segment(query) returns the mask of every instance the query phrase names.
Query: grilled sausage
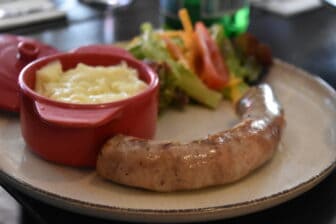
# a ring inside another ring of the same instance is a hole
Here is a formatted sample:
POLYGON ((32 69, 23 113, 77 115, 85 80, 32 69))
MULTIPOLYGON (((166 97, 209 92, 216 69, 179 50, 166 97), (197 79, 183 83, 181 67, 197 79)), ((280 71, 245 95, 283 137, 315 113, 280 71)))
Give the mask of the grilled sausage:
POLYGON ((204 188, 208 186, 220 185, 236 181, 244 177, 262 165, 272 157, 280 140, 285 121, 283 111, 275 97, 270 86, 263 84, 256 87, 252 87, 238 103, 236 110, 243 120, 232 128, 206 137, 206 138, 185 143, 175 142, 158 142, 120 135, 111 138, 103 147, 97 161, 97 172, 102 177, 121 184, 162 192, 204 188))

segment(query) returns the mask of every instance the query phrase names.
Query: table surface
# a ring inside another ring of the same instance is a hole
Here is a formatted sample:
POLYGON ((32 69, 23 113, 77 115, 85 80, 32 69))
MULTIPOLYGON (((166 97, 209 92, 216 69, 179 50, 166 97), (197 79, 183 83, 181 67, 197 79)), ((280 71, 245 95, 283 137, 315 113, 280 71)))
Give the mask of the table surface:
MULTIPOLYGON (((326 6, 317 9, 287 18, 252 8, 249 31, 257 36, 262 42, 266 43, 272 48, 274 56, 293 64, 321 77, 335 89, 336 87, 336 9, 326 6)), ((68 1, 56 0, 56 4, 67 11, 67 19, 32 25, 1 32, 23 35, 35 38, 43 42, 54 46, 61 51, 67 51, 84 45, 96 43, 111 43, 117 41, 127 40, 136 35, 140 24, 145 21, 153 23, 155 27, 160 27, 159 1, 153 0, 143 1, 135 0, 128 8, 119 10, 109 13, 83 5, 74 0, 68 1)), ((334 170, 329 176, 313 189, 292 200, 270 209, 252 214, 226 220, 225 223, 307 223, 336 224, 336 171, 334 170)), ((18 191, 5 183, 1 182, 2 187, 12 196, 4 195, 0 190, 0 223, 13 223, 3 219, 6 215, 1 209, 4 204, 12 199, 2 200, 2 197, 13 197, 20 203, 24 215, 17 221, 21 223, 113 223, 115 222, 76 214, 42 203, 18 191)), ((221 223, 224 221, 216 221, 212 223, 221 223)))

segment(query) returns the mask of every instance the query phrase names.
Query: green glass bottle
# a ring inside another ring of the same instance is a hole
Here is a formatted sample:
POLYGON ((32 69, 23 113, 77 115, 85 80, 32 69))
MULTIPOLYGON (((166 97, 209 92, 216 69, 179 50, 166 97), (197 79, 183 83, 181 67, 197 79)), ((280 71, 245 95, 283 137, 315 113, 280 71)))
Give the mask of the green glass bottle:
POLYGON ((249 16, 250 10, 249 5, 247 0, 160 0, 160 9, 163 21, 164 27, 170 29, 181 29, 181 24, 178 17, 178 10, 181 8, 186 8, 188 11, 191 19, 193 23, 196 21, 202 21, 208 26, 215 23, 219 23, 225 27, 225 31, 228 36, 234 36, 241 33, 245 32, 247 30, 249 23, 249 16))

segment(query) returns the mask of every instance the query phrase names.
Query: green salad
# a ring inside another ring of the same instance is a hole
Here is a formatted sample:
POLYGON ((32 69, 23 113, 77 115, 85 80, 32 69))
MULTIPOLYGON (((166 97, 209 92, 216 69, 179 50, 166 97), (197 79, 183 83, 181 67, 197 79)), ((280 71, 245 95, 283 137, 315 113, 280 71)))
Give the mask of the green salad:
POLYGON ((126 47, 129 52, 135 57, 148 63, 158 73, 160 81, 160 88, 159 111, 161 112, 170 107, 181 108, 192 101, 210 108, 216 108, 222 99, 226 99, 235 102, 239 99, 250 86, 260 78, 262 71, 272 63, 272 57, 270 49, 265 45, 260 43, 254 36, 248 33, 232 38, 225 36, 225 28, 220 25, 214 25, 207 27, 201 22, 197 22, 193 26, 186 10, 182 9, 179 13, 180 19, 183 26, 183 30, 172 30, 160 31, 154 30, 151 24, 145 22, 141 27, 141 34, 133 39, 126 47))

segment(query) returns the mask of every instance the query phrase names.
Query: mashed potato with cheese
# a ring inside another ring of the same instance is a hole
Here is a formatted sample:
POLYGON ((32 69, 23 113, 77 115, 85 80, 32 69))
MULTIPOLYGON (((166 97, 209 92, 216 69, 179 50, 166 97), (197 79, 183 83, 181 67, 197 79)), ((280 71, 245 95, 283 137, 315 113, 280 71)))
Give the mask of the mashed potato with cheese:
POLYGON ((129 67, 124 62, 118 65, 103 67, 105 66, 89 66, 82 63, 78 63, 77 67, 63 72, 61 63, 58 61, 54 61, 38 70, 36 74, 35 91, 42 95, 55 100, 72 103, 93 104, 110 102, 120 100, 137 94, 147 88, 147 84, 138 78, 138 71, 129 67))

